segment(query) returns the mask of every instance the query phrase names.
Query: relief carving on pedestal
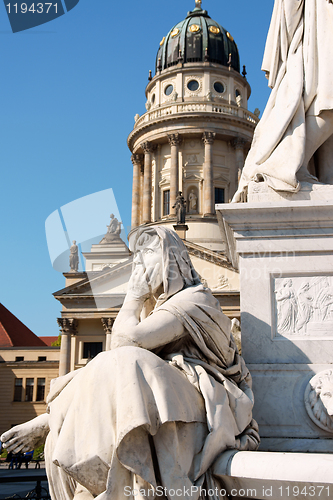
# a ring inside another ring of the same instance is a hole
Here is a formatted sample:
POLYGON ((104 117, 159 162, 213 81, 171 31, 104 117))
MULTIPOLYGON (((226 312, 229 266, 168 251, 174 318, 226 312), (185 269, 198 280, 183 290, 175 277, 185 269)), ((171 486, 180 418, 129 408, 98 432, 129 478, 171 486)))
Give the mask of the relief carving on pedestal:
POLYGON ((302 276, 301 277, 275 278, 274 283, 275 319, 275 330, 276 334, 285 337, 297 335, 306 337, 333 336, 333 276, 314 276, 310 277, 302 276))
POLYGON ((333 370, 329 369, 321 372, 314 376, 309 382, 306 388, 304 398, 307 412, 312 421, 320 428, 328 432, 333 433, 333 370))

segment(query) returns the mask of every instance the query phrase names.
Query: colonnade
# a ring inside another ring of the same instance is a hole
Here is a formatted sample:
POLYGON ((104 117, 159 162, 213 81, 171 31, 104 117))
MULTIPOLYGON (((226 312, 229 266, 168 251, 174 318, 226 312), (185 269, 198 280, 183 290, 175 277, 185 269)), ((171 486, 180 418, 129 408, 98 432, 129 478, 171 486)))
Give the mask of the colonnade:
MULTIPOLYGON (((61 342, 60 353, 59 372, 59 376, 65 375, 75 368, 71 364, 71 341, 72 337, 77 335, 78 320, 74 318, 58 318, 57 322, 61 330, 61 342)), ((106 336, 105 350, 110 350, 111 346, 111 333, 114 321, 114 318, 108 318, 101 318, 102 325, 103 325, 106 336)))
MULTIPOLYGON (((150 141, 146 141, 140 145, 144 154, 133 154, 131 158, 133 165, 132 217, 132 227, 136 227, 142 224, 152 222, 152 167, 154 151, 156 150, 156 145, 150 141)), ((202 212, 204 216, 209 216, 215 214, 215 202, 213 168, 213 146, 216 135, 214 132, 204 132, 202 135, 202 140, 204 144, 203 187, 203 203, 202 212)), ((175 212, 174 206, 179 189, 179 151, 182 138, 180 133, 166 134, 170 145, 171 164, 170 162, 170 216, 174 218, 175 212)), ((244 165, 244 146, 246 142, 244 139, 237 138, 230 142, 236 151, 236 172, 235 177, 238 177, 244 165)), ((235 190, 239 181, 235 178, 235 190)))

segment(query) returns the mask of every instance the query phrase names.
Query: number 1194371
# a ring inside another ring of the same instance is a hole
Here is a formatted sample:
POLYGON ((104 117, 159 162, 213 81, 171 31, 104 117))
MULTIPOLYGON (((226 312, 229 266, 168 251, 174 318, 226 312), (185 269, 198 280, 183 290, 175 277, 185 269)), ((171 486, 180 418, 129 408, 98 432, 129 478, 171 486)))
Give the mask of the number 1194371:
POLYGON ((8 3, 6 6, 8 10, 8 14, 15 13, 20 13, 24 14, 29 12, 35 14, 35 13, 40 14, 45 13, 47 14, 53 12, 58 13, 58 3, 49 3, 43 2, 45 3, 33 3, 29 5, 26 3, 8 3))

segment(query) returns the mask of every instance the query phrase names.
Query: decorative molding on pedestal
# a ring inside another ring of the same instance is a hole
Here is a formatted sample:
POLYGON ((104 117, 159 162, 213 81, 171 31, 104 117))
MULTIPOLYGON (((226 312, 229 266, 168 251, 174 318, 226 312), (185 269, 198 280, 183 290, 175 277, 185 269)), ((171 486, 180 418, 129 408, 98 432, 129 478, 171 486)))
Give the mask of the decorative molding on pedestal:
POLYGON ((333 434, 333 369, 328 369, 317 374, 310 380, 306 388, 304 397, 305 407, 310 418, 317 426, 326 431, 333 434))

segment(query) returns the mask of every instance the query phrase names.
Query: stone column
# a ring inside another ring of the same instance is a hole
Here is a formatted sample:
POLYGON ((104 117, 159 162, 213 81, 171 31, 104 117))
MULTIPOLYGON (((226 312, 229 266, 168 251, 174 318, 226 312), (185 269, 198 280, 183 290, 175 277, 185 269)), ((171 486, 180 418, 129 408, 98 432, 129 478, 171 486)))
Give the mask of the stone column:
POLYGON ((172 208, 175 204, 179 189, 179 147, 181 140, 180 133, 175 133, 173 134, 168 134, 168 138, 171 149, 171 158, 170 181, 170 215, 176 215, 176 209, 172 208))
POLYGON ((114 323, 114 319, 112 318, 101 318, 102 323, 106 334, 106 348, 105 350, 107 351, 111 349, 111 338, 112 328, 114 323))
POLYGON ((245 159, 244 150, 244 146, 245 146, 247 142, 246 140, 239 137, 235 137, 231 142, 231 144, 234 148, 236 153, 236 164, 235 183, 235 187, 233 191, 233 195, 236 190, 237 190, 239 182, 244 165, 245 159))
POLYGON ((60 353, 59 372, 59 376, 62 376, 70 372, 71 343, 71 336, 77 333, 77 319, 62 318, 58 318, 57 321, 58 324, 61 329, 61 344, 60 353))
POLYGON ((143 193, 143 212, 142 223, 147 223, 151 222, 151 210, 152 188, 152 157, 153 147, 152 143, 147 141, 147 142, 141 144, 141 148, 143 149, 144 153, 144 170, 143 193))
POLYGON ((133 177, 132 200, 132 219, 131 224, 132 228, 137 227, 140 223, 140 183, 141 167, 143 159, 143 155, 137 154, 133 154, 131 158, 133 165, 133 177))
POLYGON ((204 183, 203 204, 203 215, 213 215, 215 212, 215 199, 213 181, 213 145, 216 134, 212 132, 204 132, 202 137, 205 147, 205 158, 203 172, 204 183))

